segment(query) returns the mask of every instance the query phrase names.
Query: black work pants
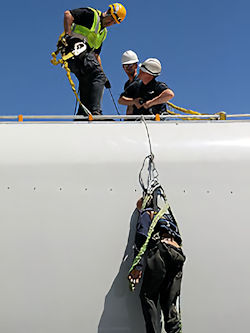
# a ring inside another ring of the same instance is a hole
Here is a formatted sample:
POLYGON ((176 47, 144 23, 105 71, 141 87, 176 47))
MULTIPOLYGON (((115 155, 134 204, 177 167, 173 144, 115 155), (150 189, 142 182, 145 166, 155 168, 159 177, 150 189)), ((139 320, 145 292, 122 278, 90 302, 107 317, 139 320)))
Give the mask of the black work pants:
POLYGON ((165 243, 159 242, 154 248, 149 251, 140 295, 147 333, 159 333, 161 324, 159 318, 159 314, 157 310, 157 306, 159 301, 164 318, 165 329, 167 333, 181 333, 181 324, 180 315, 176 306, 177 299, 180 294, 182 274, 182 269, 185 259, 185 257, 181 249, 165 243))
MULTIPOLYGON (((106 81, 106 77, 102 70, 100 65, 95 57, 94 53, 89 53, 85 55, 80 55, 74 59, 71 59, 68 61, 70 70, 75 74, 79 82, 80 99, 83 105, 94 115, 102 115, 101 104, 104 89, 104 85, 106 81)), ((86 115, 86 114, 80 105, 78 110, 77 115, 86 115)))

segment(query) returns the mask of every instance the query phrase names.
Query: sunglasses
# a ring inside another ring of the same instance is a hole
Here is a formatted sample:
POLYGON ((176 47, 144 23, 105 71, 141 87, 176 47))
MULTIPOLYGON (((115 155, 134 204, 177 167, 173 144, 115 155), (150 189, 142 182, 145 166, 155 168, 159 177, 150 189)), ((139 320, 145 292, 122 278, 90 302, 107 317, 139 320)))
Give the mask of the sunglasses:
POLYGON ((129 68, 127 69, 131 68, 133 68, 131 67, 135 64, 133 63, 131 64, 124 64, 123 67, 125 68, 129 68))

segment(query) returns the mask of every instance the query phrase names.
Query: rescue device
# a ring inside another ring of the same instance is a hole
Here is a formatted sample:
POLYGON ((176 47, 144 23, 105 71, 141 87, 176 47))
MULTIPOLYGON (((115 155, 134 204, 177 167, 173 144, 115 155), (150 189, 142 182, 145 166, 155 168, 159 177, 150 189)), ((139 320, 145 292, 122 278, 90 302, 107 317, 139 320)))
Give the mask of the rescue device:
MULTIPOLYGON (((150 225, 149 228, 145 228, 145 226, 140 224, 140 217, 137 224, 137 229, 146 239, 135 258, 129 271, 129 273, 134 270, 141 260, 153 235, 156 228, 159 233, 165 233, 174 238, 174 239, 181 247, 182 242, 178 226, 167 199, 163 188, 160 184, 158 178, 159 174, 155 166, 154 160, 154 156, 152 152, 150 137, 146 123, 144 122, 147 131, 150 149, 150 154, 144 160, 139 175, 139 180, 142 190, 142 204, 140 208, 140 216, 146 211, 153 212, 154 216, 150 225), (143 180, 143 173, 147 163, 147 172, 146 185, 143 180)), ((130 281, 129 286, 132 292, 135 288, 135 284, 130 281)))
POLYGON ((87 51, 87 42, 83 39, 77 39, 73 36, 71 37, 67 35, 63 32, 59 37, 57 44, 57 50, 51 54, 52 57, 51 62, 54 66, 59 64, 66 70, 66 74, 70 84, 73 92, 79 104, 82 108, 91 121, 92 119, 92 114, 87 108, 81 101, 78 95, 76 90, 75 85, 71 77, 70 71, 67 60, 71 58, 77 57, 81 55, 84 56, 87 51), (60 53, 61 57, 58 61, 57 58, 60 53))

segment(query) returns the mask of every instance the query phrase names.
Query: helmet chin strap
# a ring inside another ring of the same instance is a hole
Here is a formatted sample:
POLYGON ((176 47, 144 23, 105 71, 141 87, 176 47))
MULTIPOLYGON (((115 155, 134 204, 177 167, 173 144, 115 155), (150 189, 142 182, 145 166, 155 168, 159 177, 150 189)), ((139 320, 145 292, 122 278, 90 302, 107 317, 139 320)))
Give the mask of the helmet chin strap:
POLYGON ((101 19, 101 24, 104 29, 106 27, 104 19, 105 21, 105 18, 109 18, 110 16, 113 20, 113 18, 110 12, 108 11, 103 13, 102 12, 101 19))

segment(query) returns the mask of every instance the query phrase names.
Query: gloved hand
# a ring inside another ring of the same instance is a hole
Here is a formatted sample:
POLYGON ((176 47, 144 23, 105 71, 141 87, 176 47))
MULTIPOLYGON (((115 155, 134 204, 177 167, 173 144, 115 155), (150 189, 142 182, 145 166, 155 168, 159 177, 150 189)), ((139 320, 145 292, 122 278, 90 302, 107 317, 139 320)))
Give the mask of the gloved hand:
POLYGON ((70 38, 71 37, 67 34, 65 34, 65 35, 61 37, 62 38, 58 41, 57 46, 58 48, 63 47, 67 47, 68 45, 68 41, 70 38))
POLYGON ((61 40, 64 45, 67 46, 68 46, 68 42, 70 38, 70 35, 69 34, 65 34, 62 38, 61 40))
POLYGON ((110 89, 111 87, 110 81, 107 79, 107 81, 106 81, 104 86, 106 87, 104 88, 110 89))
POLYGON ((142 276, 142 271, 135 268, 136 269, 134 269, 129 273, 128 278, 131 283, 134 284, 134 285, 139 283, 142 276))

